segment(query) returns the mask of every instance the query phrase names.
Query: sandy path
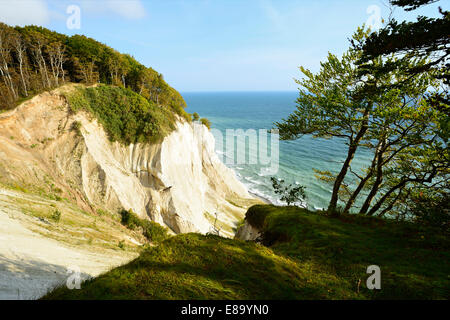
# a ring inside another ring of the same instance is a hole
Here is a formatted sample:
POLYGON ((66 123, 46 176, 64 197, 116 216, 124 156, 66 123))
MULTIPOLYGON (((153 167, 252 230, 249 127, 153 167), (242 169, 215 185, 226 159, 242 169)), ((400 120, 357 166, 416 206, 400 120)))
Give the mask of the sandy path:
POLYGON ((111 252, 110 254, 100 254, 67 246, 56 241, 42 236, 29 230, 21 224, 20 220, 13 219, 4 211, 0 210, 0 299, 35 299, 45 294, 48 290, 65 283, 74 274, 68 273, 68 268, 75 269, 79 268, 81 278, 85 279, 91 276, 96 276, 128 261, 132 258, 129 254, 111 252))

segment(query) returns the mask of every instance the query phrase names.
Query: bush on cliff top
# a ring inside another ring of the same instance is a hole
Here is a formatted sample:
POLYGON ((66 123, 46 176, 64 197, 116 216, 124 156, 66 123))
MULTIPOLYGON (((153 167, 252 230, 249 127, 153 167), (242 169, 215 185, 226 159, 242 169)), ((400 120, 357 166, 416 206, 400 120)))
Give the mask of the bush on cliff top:
POLYGON ((89 112, 94 115, 103 126, 109 137, 113 141, 118 141, 125 144, 136 143, 152 143, 159 142, 175 128, 175 115, 171 109, 157 105, 131 90, 126 88, 104 85, 86 88, 82 87, 77 87, 74 91, 64 94, 69 103, 70 107, 73 112, 84 110, 89 112))

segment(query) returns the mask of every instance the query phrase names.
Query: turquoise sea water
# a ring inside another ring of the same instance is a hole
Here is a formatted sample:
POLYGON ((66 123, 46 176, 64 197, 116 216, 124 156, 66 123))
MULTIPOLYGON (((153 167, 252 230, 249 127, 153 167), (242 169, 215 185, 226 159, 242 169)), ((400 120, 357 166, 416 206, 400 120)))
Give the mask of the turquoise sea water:
MULTIPOLYGON (((212 127, 223 132, 225 137, 225 129, 273 129, 273 123, 287 117, 295 108, 295 102, 298 92, 246 92, 194 93, 182 93, 188 105, 187 111, 191 113, 196 112, 202 117, 208 118, 212 122, 212 127)), ((304 136, 296 141, 280 141, 279 170, 275 176, 291 183, 299 183, 306 187, 307 205, 311 208, 326 208, 331 194, 331 186, 318 180, 313 169, 337 171, 345 157, 347 148, 344 141, 340 139, 315 139, 310 136, 304 136)), ((263 197, 277 204, 282 204, 277 196, 273 191, 269 176, 260 175, 260 166, 253 164, 246 163, 244 164, 232 164, 228 166, 234 169, 239 179, 247 186, 250 191, 263 197)), ((368 160, 370 155, 362 151, 356 156, 352 166, 354 170, 360 169, 368 160)), ((218 153, 222 156, 220 145, 216 144, 218 153)))

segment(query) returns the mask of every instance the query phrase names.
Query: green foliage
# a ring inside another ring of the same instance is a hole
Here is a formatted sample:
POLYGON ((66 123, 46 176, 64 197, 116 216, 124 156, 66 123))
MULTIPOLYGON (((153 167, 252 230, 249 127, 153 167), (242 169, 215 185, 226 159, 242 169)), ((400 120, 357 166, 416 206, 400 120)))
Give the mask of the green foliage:
POLYGON ((306 199, 305 191, 305 187, 300 185, 296 185, 292 184, 286 185, 284 180, 275 178, 276 177, 271 177, 272 186, 276 194, 280 195, 280 200, 285 201, 289 205, 306 199))
POLYGON ((52 213, 51 218, 51 219, 55 221, 55 222, 59 222, 61 218, 61 214, 62 215, 60 211, 58 210, 56 210, 52 213))
POLYGON ((441 233, 409 223, 398 223, 370 217, 345 215, 339 218, 330 218, 296 207, 281 207, 258 205, 249 209, 246 219, 250 218, 249 214, 262 217, 263 239, 266 246, 252 242, 228 239, 213 235, 183 234, 171 238, 143 252, 139 258, 128 264, 113 270, 97 278, 83 283, 80 290, 70 290, 63 286, 48 294, 45 299, 300 299, 447 299, 449 284, 449 264, 445 262, 450 260, 450 245, 447 237, 441 233), (374 264, 379 265, 382 273, 382 290, 366 289, 367 267, 374 264))
MULTIPOLYGON (((361 75, 382 75, 395 70, 403 70, 407 76, 399 78, 381 87, 372 81, 366 82, 364 90, 371 91, 376 95, 385 90, 394 87, 401 90, 417 77, 427 74, 440 84, 438 90, 430 91, 426 98, 430 106, 441 113, 440 121, 439 134, 442 139, 448 140, 450 136, 450 99, 449 95, 450 81, 450 65, 449 61, 450 51, 448 31, 450 27, 450 12, 440 6, 438 18, 432 17, 418 16, 416 21, 406 21, 398 22, 393 18, 381 29, 377 32, 372 34, 363 42, 353 42, 354 47, 364 51, 358 63, 361 75), (391 55, 400 56, 400 59, 390 61, 383 65, 372 65, 372 60, 381 57, 385 58, 391 55), (421 59, 427 59, 426 64, 417 66, 409 62, 421 59)), ((409 11, 415 10, 420 7, 439 0, 390 0, 391 4, 402 7, 409 11)))
POLYGON ((168 230, 164 227, 157 223, 152 221, 145 220, 142 222, 142 226, 144 231, 144 236, 150 241, 155 243, 159 243, 163 241, 169 237, 168 234, 168 230))
POLYGON ((192 115, 192 120, 194 121, 198 121, 200 118, 199 114, 196 112, 195 111, 192 115))
POLYGON ((140 226, 140 218, 134 213, 130 210, 123 210, 120 212, 121 216, 121 223, 130 229, 133 230, 140 226))
MULTIPOLYGON (((339 215, 338 200, 343 206, 343 214, 355 209, 361 214, 385 216, 394 216, 393 212, 399 211, 410 194, 409 190, 431 183, 438 183, 448 180, 448 150, 444 141, 440 138, 439 129, 443 114, 430 106, 426 99, 428 90, 437 89, 435 80, 427 74, 411 78, 405 69, 394 69, 386 73, 373 73, 362 76, 357 64, 364 52, 357 47, 352 47, 340 58, 330 54, 318 73, 314 74, 308 70, 301 68, 305 78, 296 82, 300 85, 297 109, 288 118, 276 123, 282 139, 295 139, 309 133, 316 138, 339 138, 345 140, 347 146, 347 154, 339 171, 316 170, 319 179, 332 184, 332 192, 328 210, 330 215, 339 215), (370 164, 360 172, 352 171, 351 164, 357 152, 361 147, 371 152, 373 157, 370 164), (397 80, 406 78, 411 79, 400 88, 389 85, 397 80), (371 81, 376 87, 384 90, 372 90, 365 85, 371 81), (354 205, 358 199, 362 203, 358 206, 354 205)), ((379 57, 370 61, 372 66, 382 66, 399 60, 395 56, 384 59, 379 57)), ((368 32, 361 28, 353 35, 353 41, 363 43, 368 36, 368 32)), ((416 59, 408 62, 409 66, 419 68, 426 65, 425 59, 416 59)), ((444 185, 442 190, 449 190, 444 185)))
MULTIPOLYGON (((139 258, 125 266, 117 268, 99 278, 82 283, 82 290, 69 290, 64 286, 48 294, 44 299, 195 299, 300 299, 322 299, 333 298, 329 287, 338 287, 344 283, 335 277, 320 272, 316 278, 312 276, 313 272, 310 268, 298 266, 290 259, 276 255, 269 249, 255 243, 232 240, 213 235, 182 234, 165 241, 160 245, 143 252, 139 258)), ((343 296, 350 298, 357 297, 356 293, 346 292, 343 296)))
POLYGON ((407 203, 408 209, 407 213, 411 213, 414 221, 421 224, 438 228, 450 234, 450 198, 449 193, 443 192, 440 190, 435 190, 427 188, 412 190, 413 194, 407 203))
POLYGON ((76 91, 65 94, 67 99, 73 112, 84 110, 91 112, 99 121, 104 127, 109 136, 112 141, 119 141, 125 144, 135 143, 158 142, 174 129, 175 117, 171 111, 157 106, 129 89, 104 85, 87 88, 78 88, 76 91))
POLYGON ((0 22, 0 49, 4 54, 3 66, 7 65, 10 77, 0 80, 0 110, 12 108, 18 103, 38 93, 61 85, 67 82, 80 82, 88 84, 101 83, 124 87, 140 94, 152 103, 170 109, 186 119, 191 119, 184 110, 186 104, 182 96, 165 82, 162 75, 154 70, 141 64, 128 54, 122 54, 102 43, 82 35, 66 36, 38 26, 10 27, 0 22))
POLYGON ((408 11, 414 10, 424 5, 427 5, 436 2, 440 0, 390 0, 391 4, 402 7, 405 7, 405 10, 408 11))
POLYGON ((134 213, 132 211, 122 210, 121 213, 121 220, 122 224, 133 230, 137 229, 141 229, 144 236, 150 241, 155 243, 159 243, 168 238, 168 230, 164 227, 152 221, 141 219, 134 213))
POLYGON ((81 135, 81 129, 82 125, 80 121, 74 121, 72 125, 72 130, 73 130, 78 134, 76 135, 81 135))
POLYGON ((267 207, 264 205, 254 205, 248 209, 245 217, 245 221, 249 223, 252 226, 260 230, 262 230, 264 226, 264 223, 268 214, 271 212, 267 210, 263 210, 267 207))
POLYGON ((209 129, 211 129, 211 122, 206 118, 202 118, 201 117, 200 122, 204 125, 209 129))

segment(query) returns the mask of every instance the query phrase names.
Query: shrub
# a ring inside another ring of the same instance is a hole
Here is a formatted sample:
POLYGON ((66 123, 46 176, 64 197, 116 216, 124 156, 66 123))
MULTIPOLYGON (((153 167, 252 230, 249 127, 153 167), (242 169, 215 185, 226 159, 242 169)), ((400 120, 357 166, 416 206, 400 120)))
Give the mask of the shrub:
POLYGON ((166 228, 153 221, 144 220, 143 223, 144 232, 144 236, 150 241, 154 242, 159 243, 163 241, 168 238, 168 233, 166 228))
POLYGON ((122 210, 121 213, 121 223, 130 229, 133 230, 138 226, 140 225, 140 220, 134 212, 125 210, 122 210))
POLYGON ((184 109, 181 105, 177 104, 172 104, 171 107, 174 112, 184 118, 186 121, 190 122, 192 121, 191 117, 184 109))
POLYGON ((200 118, 198 113, 196 112, 195 111, 192 115, 193 122, 194 121, 198 121, 200 118))
POLYGON ((168 238, 168 230, 164 227, 155 222, 139 218, 133 211, 121 210, 121 220, 122 224, 132 230, 139 228, 141 229, 143 234, 149 241, 159 243, 168 238))
POLYGON ((200 122, 204 125, 209 129, 211 128, 211 122, 206 118, 202 118, 201 117, 200 122))
POLYGON ((72 130, 73 130, 78 134, 76 135, 81 135, 81 129, 82 125, 80 121, 74 121, 72 125, 72 130))
POLYGON ((51 219, 55 221, 55 222, 59 222, 61 218, 61 212, 58 210, 56 210, 52 213, 51 218, 51 219))
POLYGON ((258 229, 262 230, 264 225, 265 219, 271 212, 272 211, 272 207, 271 206, 263 205, 254 205, 248 209, 245 219, 250 225, 258 229))
POLYGON ((306 198, 305 191, 305 187, 300 185, 296 185, 292 184, 286 185, 284 180, 279 180, 272 176, 271 180, 273 189, 275 193, 281 196, 281 200, 286 202, 288 206, 296 202, 300 202, 306 198))
POLYGON ((415 222, 422 225, 439 228, 447 232, 450 232, 450 196, 447 194, 432 195, 425 193, 420 193, 412 197, 411 213, 415 222))

